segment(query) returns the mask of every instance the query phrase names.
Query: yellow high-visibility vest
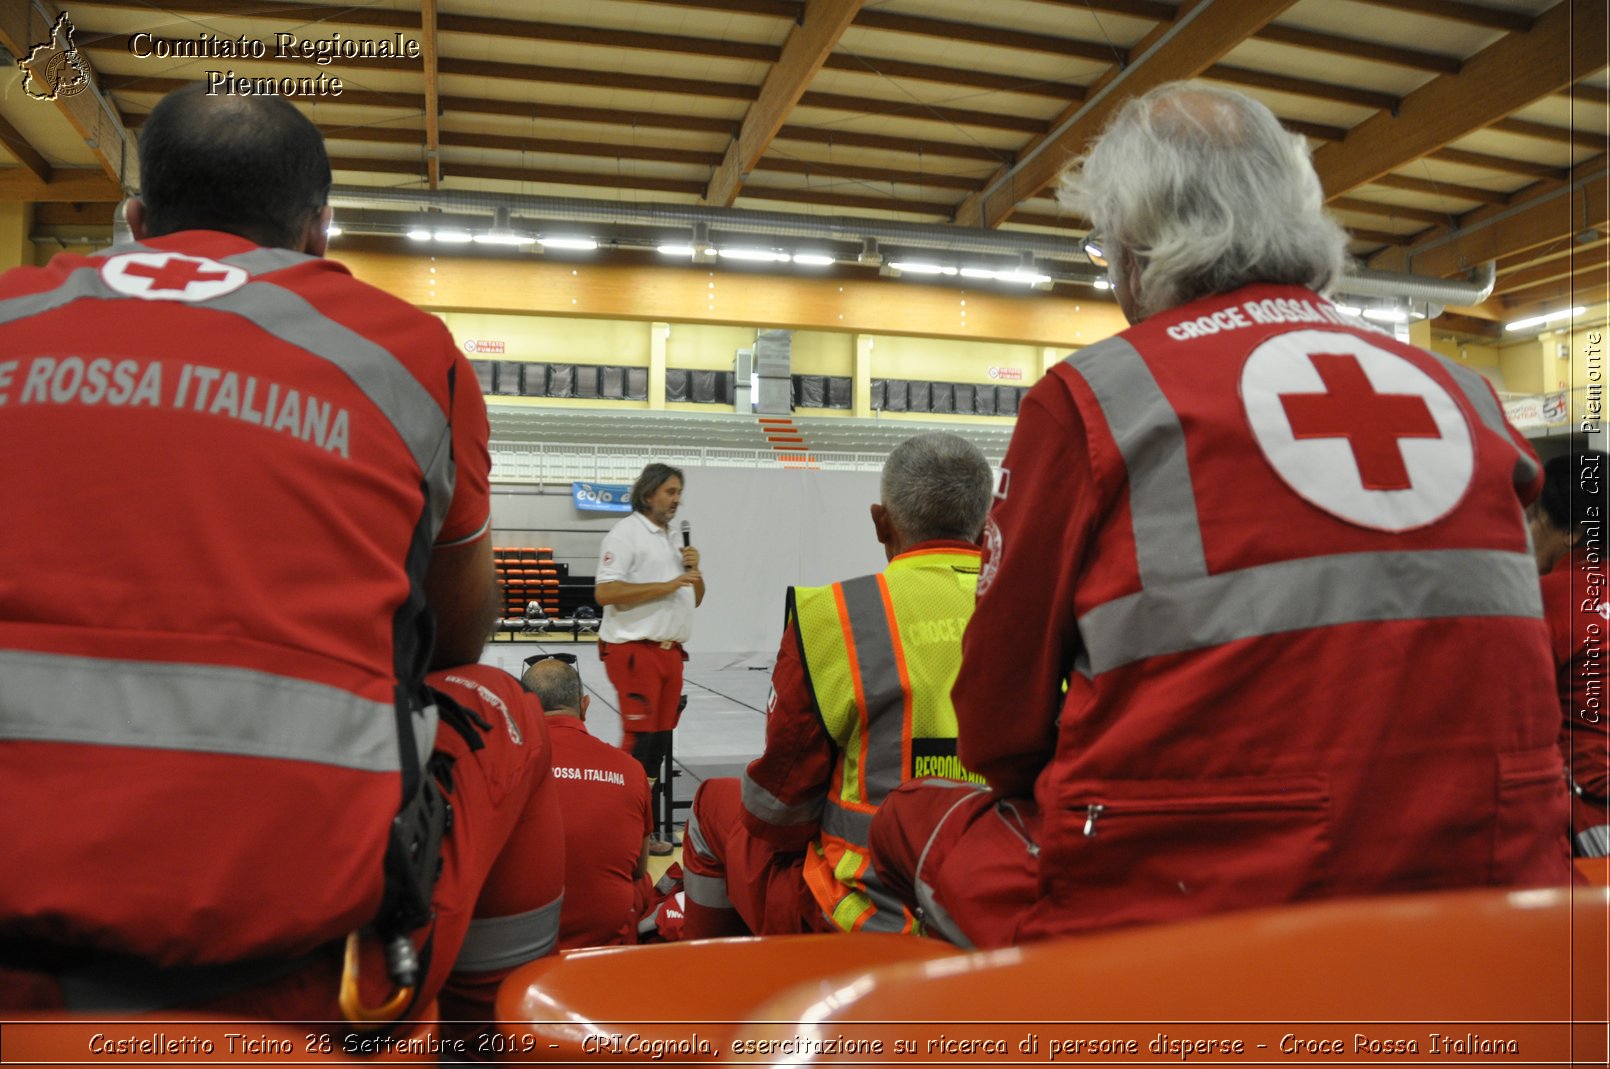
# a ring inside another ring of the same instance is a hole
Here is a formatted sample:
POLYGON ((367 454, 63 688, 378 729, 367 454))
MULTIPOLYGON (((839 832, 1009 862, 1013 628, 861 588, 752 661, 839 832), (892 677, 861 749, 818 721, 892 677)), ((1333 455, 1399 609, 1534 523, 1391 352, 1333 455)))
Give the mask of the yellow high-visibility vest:
POLYGON ((806 672, 825 727, 839 749, 818 837, 806 855, 805 878, 824 913, 845 930, 911 932, 917 928, 913 916, 884 889, 871 870, 868 845, 871 817, 891 790, 908 779, 933 775, 977 780, 956 759, 957 718, 949 695, 961 663, 961 639, 974 607, 979 569, 978 551, 944 548, 900 554, 884 572, 818 588, 794 588, 789 591, 789 613, 797 628, 806 672))

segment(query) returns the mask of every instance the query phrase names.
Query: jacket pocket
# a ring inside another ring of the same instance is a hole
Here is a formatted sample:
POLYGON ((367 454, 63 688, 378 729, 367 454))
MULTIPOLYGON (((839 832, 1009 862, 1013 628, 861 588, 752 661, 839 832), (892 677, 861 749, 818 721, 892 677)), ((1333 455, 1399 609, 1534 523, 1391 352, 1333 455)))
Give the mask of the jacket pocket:
POLYGON ((1498 755, 1498 777, 1491 878, 1494 884, 1535 886, 1570 882, 1570 795, 1562 757, 1556 744, 1498 755))
POLYGON ((1325 884, 1329 834, 1330 798, 1326 779, 1316 774, 1203 780, 1118 780, 1076 781, 1068 784, 1042 838, 1042 878, 1052 900, 1080 927, 1158 921, 1296 900, 1311 895, 1325 884))

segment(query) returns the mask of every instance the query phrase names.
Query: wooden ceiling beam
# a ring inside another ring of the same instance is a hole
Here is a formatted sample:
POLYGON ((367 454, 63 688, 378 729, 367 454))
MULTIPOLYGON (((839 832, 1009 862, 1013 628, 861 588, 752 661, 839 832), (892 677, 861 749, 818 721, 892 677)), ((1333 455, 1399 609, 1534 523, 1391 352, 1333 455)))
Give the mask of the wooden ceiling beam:
POLYGON ((1606 32, 1601 0, 1562 0, 1538 18, 1531 30, 1510 32, 1466 62, 1459 74, 1442 75, 1404 97, 1395 112, 1381 112, 1355 127, 1344 142, 1322 146, 1313 156, 1327 198, 1333 198, 1448 144, 1569 84, 1573 73, 1602 67, 1606 51, 1606 32))
POLYGON ((423 44, 426 152, 428 187, 433 191, 439 188, 441 176, 440 157, 441 140, 440 131, 440 109, 438 78, 439 70, 438 33, 438 0, 421 0, 421 25, 423 44))
POLYGON ((1344 103, 1377 110, 1387 110, 1397 107, 1399 98, 1391 94, 1236 67, 1223 64, 1213 64, 1201 73, 1201 78, 1249 88, 1260 88, 1335 103, 1344 103))
POLYGON ((885 187, 898 184, 971 191, 982 187, 985 178, 898 170, 881 167, 862 166, 785 157, 769 154, 754 168, 757 174, 772 172, 827 178, 843 178, 859 180, 885 187))
POLYGON ((1275 24, 1269 24, 1256 31, 1251 37, 1263 41, 1433 73, 1458 74, 1462 65, 1458 58, 1275 24))
POLYGON ((956 143, 917 138, 907 138, 878 134, 868 134, 827 127, 810 127, 786 124, 778 133, 776 141, 801 141, 815 144, 840 145, 912 154, 921 157, 932 156, 957 159, 967 159, 998 163, 1011 157, 1012 152, 974 143, 956 143))
POLYGON ((827 57, 822 69, 893 79, 907 79, 951 86, 972 88, 1048 98, 1066 102, 1084 99, 1085 87, 1070 83, 1055 81, 1028 81, 1016 76, 923 64, 837 51, 827 57))
POLYGON ((728 206, 735 200, 741 184, 766 151, 810 83, 861 8, 863 0, 807 0, 801 21, 790 31, 776 63, 769 70, 721 164, 716 169, 704 193, 705 203, 728 206))
POLYGON ((1503 330, 1502 325, 1498 322, 1466 314, 1446 312, 1432 320, 1434 328, 1461 335, 1488 341, 1496 341, 1502 338, 1503 330))
POLYGON ((1530 29, 1534 19, 1527 15, 1459 0, 1361 0, 1361 2, 1466 24, 1507 31, 1524 31, 1530 29))
POLYGON ((1562 284, 1554 291, 1536 294, 1514 302, 1501 302, 1507 322, 1580 306, 1587 310, 1585 318, 1596 319, 1603 315, 1606 301, 1610 299, 1610 286, 1600 280, 1578 284, 1562 284))
POLYGON ((22 134, 4 116, 0 116, 0 142, 38 182, 47 183, 51 180, 53 168, 22 134))
POLYGON ((1610 198, 1610 183, 1602 156, 1593 162, 1598 173, 1582 172, 1572 183, 1550 189, 1506 207, 1478 209, 1461 218, 1459 230, 1440 229, 1419 237, 1414 244, 1376 266, 1442 278, 1471 269, 1476 265, 1540 246, 1590 228, 1606 226, 1610 198))
MULTIPOLYGON (((703 184, 695 180, 682 180, 632 175, 614 175, 602 172, 575 172, 475 164, 451 163, 445 168, 444 180, 457 177, 507 181, 638 190, 697 195, 703 190, 703 184)), ((414 161, 353 157, 332 157, 330 161, 333 171, 407 176, 416 181, 424 182, 422 170, 414 161)))
POLYGON ((917 17, 874 10, 862 10, 855 16, 854 25, 859 28, 938 38, 959 46, 975 47, 980 45, 1092 60, 1101 63, 1124 63, 1127 59, 1126 52, 1107 44, 1044 34, 1029 33, 975 24, 917 17))
POLYGON ((1484 170, 1495 171, 1548 180, 1563 180, 1569 168, 1520 159, 1504 157, 1452 148, 1442 148, 1426 154, 1426 158, 1484 170))
POLYGON ((1329 203, 1333 209, 1390 218, 1395 218, 1411 220, 1433 224, 1444 224, 1450 222, 1450 217, 1447 213, 1367 200, 1362 198, 1347 197, 1335 199, 1329 203))
POLYGON ((1039 0, 1043 3, 1079 9, 1086 12, 1100 11, 1159 22, 1171 22, 1179 12, 1173 5, 1155 0, 1039 0))
POLYGON ((798 106, 845 112, 852 115, 895 115, 910 119, 935 121, 953 125, 1036 133, 1046 129, 1043 121, 1027 116, 961 109, 920 103, 909 100, 888 100, 858 97, 812 91, 803 93, 798 100, 798 106))
POLYGON ((1572 85, 1565 93, 1570 97, 1603 105, 1610 105, 1610 88, 1594 85, 1572 85))
POLYGON ((1502 206, 1508 204, 1510 195, 1506 193, 1474 187, 1433 181, 1399 174, 1384 174, 1375 178, 1371 184, 1439 197, 1447 197, 1482 204, 1502 206))
POLYGON ((1488 129, 1500 132, 1535 138, 1592 150, 1604 151, 1606 135, 1601 131, 1580 130, 1569 127, 1564 127, 1510 118, 1500 120, 1489 125, 1488 129))
POLYGON ((41 181, 23 167, 0 169, 0 202, 120 202, 124 196, 123 188, 101 168, 55 168, 49 182, 41 181))
POLYGON ((1048 187, 1068 160, 1079 154, 1125 100, 1164 83, 1200 75, 1251 34, 1290 7, 1293 0, 1201 0, 1166 27, 1159 27, 1121 70, 1113 73, 1078 109, 1054 125, 1052 133, 1024 154, 1016 165, 959 206, 955 220, 962 225, 997 226, 1021 203, 1048 187))
POLYGON ((923 202, 900 198, 890 198, 830 191, 745 185, 739 195, 745 199, 749 199, 850 208, 864 210, 913 213, 945 218, 953 211, 953 204, 937 202, 923 202))
POLYGON ((1610 260, 1610 245, 1602 243, 1592 249, 1577 251, 1574 247, 1565 255, 1554 257, 1535 265, 1499 275, 1495 291, 1505 299, 1534 287, 1576 277, 1580 273, 1603 269, 1610 260))

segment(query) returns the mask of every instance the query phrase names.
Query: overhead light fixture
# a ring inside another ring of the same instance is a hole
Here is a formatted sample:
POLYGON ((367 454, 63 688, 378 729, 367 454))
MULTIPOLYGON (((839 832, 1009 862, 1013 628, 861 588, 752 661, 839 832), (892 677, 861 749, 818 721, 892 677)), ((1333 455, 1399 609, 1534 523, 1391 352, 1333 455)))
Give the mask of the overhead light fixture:
POLYGON ((930 263, 914 261, 897 261, 889 263, 889 267, 894 270, 905 274, 926 275, 957 275, 959 272, 957 268, 930 263))
POLYGON ((597 241, 591 237, 579 236, 566 236, 556 235, 538 237, 536 241, 546 249, 553 249, 583 251, 592 251, 598 247, 597 241))
POLYGON ((696 251, 692 245, 686 244, 662 244, 657 247, 658 252, 663 255, 675 257, 690 258, 694 255, 696 251))
POLYGON ((1111 283, 1106 279, 1097 279, 1092 283, 1095 289, 1105 291, 1111 289, 1111 283))
POLYGON ((720 258, 751 262, 788 262, 791 258, 790 254, 766 249, 739 247, 724 247, 718 250, 720 258))
POLYGON ((1363 309, 1358 306, 1339 304, 1334 304, 1333 307, 1341 314, 1354 317, 1359 316, 1363 313, 1363 309))
POLYGON ((804 253, 794 253, 793 258, 793 263, 810 266, 829 266, 836 262, 834 257, 823 253, 806 252, 804 253))
POLYGON ((997 273, 994 269, 977 267, 961 267, 958 272, 961 277, 973 279, 991 279, 995 278, 997 273))
POLYGON ((509 208, 504 207, 495 208, 492 229, 487 232, 476 234, 473 239, 476 243, 500 245, 528 245, 536 240, 534 235, 513 230, 509 208))
POLYGON ((327 227, 325 232, 328 239, 340 236, 343 232, 343 229, 333 221, 327 227))
POLYGON ((473 239, 469 231, 457 229, 440 229, 433 232, 432 237, 437 242, 450 244, 467 243, 473 239))
POLYGON ((424 242, 431 240, 432 234, 430 230, 422 227, 409 228, 405 235, 411 240, 424 242))
POLYGON ((1051 282, 1050 276, 1031 270, 1016 269, 1014 270, 996 272, 994 277, 1000 281, 1025 285, 1039 285, 1051 282))
POLYGON ((863 239, 862 249, 857 256, 857 263, 867 266, 881 267, 883 260, 877 239, 869 237, 863 239))
POLYGON ((1548 314, 1526 318, 1509 323, 1504 326, 1506 331, 1518 331, 1556 321, 1565 318, 1584 315, 1586 311, 1585 307, 1578 306, 1548 314))

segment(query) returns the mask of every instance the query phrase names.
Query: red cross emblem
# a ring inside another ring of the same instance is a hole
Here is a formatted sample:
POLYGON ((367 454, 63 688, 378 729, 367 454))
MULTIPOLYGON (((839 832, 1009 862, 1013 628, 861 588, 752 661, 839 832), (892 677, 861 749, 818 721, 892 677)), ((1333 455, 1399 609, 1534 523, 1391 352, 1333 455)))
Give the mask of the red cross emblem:
POLYGON ((233 291, 246 283, 250 276, 241 268, 209 259, 164 252, 139 252, 110 257, 101 267, 101 278, 111 288, 122 295, 144 299, 193 303, 207 301, 233 291))
POLYGON ((206 271, 206 262, 186 259, 176 256, 159 265, 132 263, 124 267, 123 274, 127 276, 136 276, 151 279, 149 290, 184 290, 195 282, 224 281, 230 277, 226 271, 206 271))
POLYGON ((1466 416, 1452 394, 1410 354, 1395 352, 1356 332, 1329 329, 1309 329, 1278 334, 1257 345, 1244 362, 1238 386, 1248 428, 1264 458, 1287 487, 1303 499, 1341 520, 1375 530, 1406 531, 1437 521, 1459 503, 1474 478, 1475 444, 1466 416))
POLYGON ((1324 393, 1279 395, 1295 439, 1342 437, 1348 440, 1364 486, 1373 490, 1408 490, 1412 485, 1399 444, 1401 438, 1441 438, 1440 432, 1424 399, 1416 394, 1379 393, 1372 386, 1357 358, 1350 354, 1312 353, 1308 356, 1326 388, 1324 393))

